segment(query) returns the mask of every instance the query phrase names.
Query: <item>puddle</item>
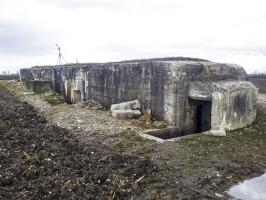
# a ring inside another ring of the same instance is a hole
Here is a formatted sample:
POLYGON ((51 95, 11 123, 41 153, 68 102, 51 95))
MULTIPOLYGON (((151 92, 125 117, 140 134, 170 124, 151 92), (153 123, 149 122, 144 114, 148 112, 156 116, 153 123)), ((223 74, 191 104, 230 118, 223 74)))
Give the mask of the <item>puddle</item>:
POLYGON ((266 200, 266 172, 264 175, 254 178, 245 181, 241 183, 230 188, 227 192, 227 194, 229 194, 231 198, 231 199, 244 200, 266 200))

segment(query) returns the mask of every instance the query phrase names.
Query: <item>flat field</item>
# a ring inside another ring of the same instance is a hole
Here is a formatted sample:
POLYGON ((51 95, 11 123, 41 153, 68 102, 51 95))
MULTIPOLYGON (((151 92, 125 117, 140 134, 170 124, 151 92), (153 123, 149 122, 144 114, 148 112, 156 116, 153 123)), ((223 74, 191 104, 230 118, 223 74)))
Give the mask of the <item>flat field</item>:
POLYGON ((259 88, 259 92, 262 93, 266 93, 266 77, 264 78, 249 78, 250 81, 258 88, 259 88))
POLYGON ((16 81, 0 81, 0 199, 227 199, 226 190, 238 182, 263 174, 266 169, 266 104, 261 101, 258 106, 257 120, 254 124, 246 128, 230 132, 224 137, 211 136, 196 134, 190 137, 181 138, 177 141, 160 143, 144 139, 137 134, 144 129, 138 121, 132 121, 118 120, 111 118, 109 112, 79 105, 58 104, 50 105, 39 95, 31 94, 24 90, 23 85, 16 81))

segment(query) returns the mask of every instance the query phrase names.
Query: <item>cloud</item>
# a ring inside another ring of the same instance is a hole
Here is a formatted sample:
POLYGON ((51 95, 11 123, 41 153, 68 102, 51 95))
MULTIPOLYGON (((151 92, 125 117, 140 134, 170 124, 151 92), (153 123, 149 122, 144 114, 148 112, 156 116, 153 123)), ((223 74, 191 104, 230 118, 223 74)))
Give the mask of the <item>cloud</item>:
POLYGON ((222 62, 236 62, 251 70, 261 69, 266 66, 266 30, 265 25, 266 21, 265 4, 262 0, 231 1, 227 0, 220 1, 206 0, 199 1, 191 0, 61 0, 8 0, 2 0, 0 4, 0 67, 2 68, 6 65, 20 65, 53 64, 56 56, 55 44, 59 43, 62 47, 63 56, 70 62, 74 62, 77 57, 80 62, 99 62, 137 58, 142 58, 166 56, 194 56, 222 62))
POLYGON ((31 54, 31 55, 48 53, 49 49, 48 45, 47 44, 47 39, 41 34, 39 33, 43 33, 43 32, 33 27, 22 26, 15 24, 11 24, 5 25, 1 24, 0 29, 0 53, 3 54, 13 54, 14 56, 19 54, 20 55, 27 55, 31 54))
MULTIPOLYGON (((126 6, 129 0, 123 0, 125 1, 117 0, 49 0, 45 1, 48 2, 57 6, 60 7, 71 9, 83 8, 86 7, 100 7, 114 9, 118 9, 122 8, 126 6)), ((41 2, 43 1, 41 0, 37 0, 41 2)))
MULTIPOLYGON (((53 4, 59 7, 62 7, 70 9, 75 9, 89 7, 100 7, 117 11, 118 10, 131 10, 131 9, 144 7, 145 9, 149 8, 154 9, 158 8, 159 9, 163 9, 161 8, 168 9, 176 9, 177 7, 181 7, 183 6, 182 1, 168 0, 162 1, 164 0, 47 0, 45 1, 53 4)), ((38 0, 38 1, 43 2, 42 0, 38 0)))

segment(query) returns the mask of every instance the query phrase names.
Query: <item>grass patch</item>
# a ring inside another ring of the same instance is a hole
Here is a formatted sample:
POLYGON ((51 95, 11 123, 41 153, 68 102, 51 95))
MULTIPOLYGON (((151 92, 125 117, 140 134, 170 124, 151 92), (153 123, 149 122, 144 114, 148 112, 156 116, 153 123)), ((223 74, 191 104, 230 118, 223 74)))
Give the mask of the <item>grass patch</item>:
POLYGON ((124 152, 125 147, 122 142, 118 142, 120 143, 117 143, 109 147, 113 153, 114 152, 119 153, 124 152))
POLYGON ((16 93, 20 93, 24 91, 25 89, 24 84, 21 83, 17 80, 0 80, 0 84, 4 87, 8 89, 10 91, 16 93))
POLYGON ((40 95, 42 100, 46 101, 47 102, 51 105, 55 106, 56 105, 63 104, 64 102, 64 98, 57 93, 53 91, 48 91, 50 92, 46 92, 40 95))
POLYGON ((144 146, 136 150, 136 152, 137 154, 142 156, 145 155, 152 153, 156 152, 154 151, 156 150, 152 147, 148 146, 144 146))
POLYGON ((138 141, 140 142, 149 141, 147 140, 144 138, 143 138, 136 133, 135 131, 131 130, 125 130, 121 132, 113 135, 110 137, 120 137, 128 141, 138 141))

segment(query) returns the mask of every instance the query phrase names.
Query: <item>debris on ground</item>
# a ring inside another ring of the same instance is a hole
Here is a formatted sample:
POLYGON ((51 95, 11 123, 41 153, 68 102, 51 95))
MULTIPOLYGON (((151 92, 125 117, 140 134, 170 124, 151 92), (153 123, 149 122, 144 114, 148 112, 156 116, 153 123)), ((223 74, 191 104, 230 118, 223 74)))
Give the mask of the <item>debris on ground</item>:
POLYGON ((47 102, 51 105, 56 105, 63 104, 64 102, 64 98, 57 93, 53 91, 49 91, 44 93, 43 93, 40 95, 41 99, 42 99, 47 102))
POLYGON ((76 104, 76 106, 83 108, 95 110, 105 110, 105 109, 99 102, 92 100, 85 100, 87 101, 82 101, 76 104))
POLYGON ((154 127, 159 129, 166 128, 168 125, 168 123, 164 121, 154 121, 153 124, 154 127))

